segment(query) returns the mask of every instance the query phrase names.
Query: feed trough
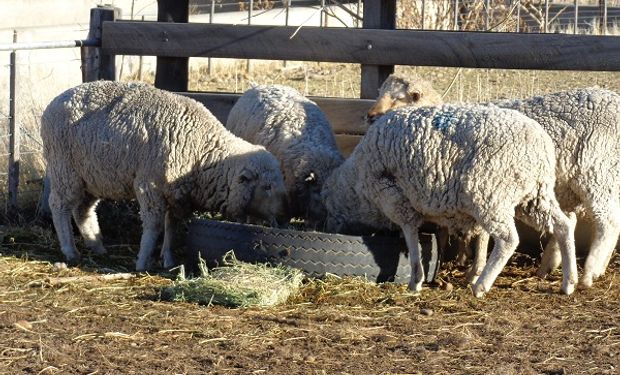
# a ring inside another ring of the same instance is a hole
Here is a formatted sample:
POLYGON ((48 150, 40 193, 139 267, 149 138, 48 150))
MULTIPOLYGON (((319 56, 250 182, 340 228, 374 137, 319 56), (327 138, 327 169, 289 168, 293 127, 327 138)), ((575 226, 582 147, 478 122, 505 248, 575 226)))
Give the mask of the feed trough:
MULTIPOLYGON (((411 271, 404 239, 397 236, 381 235, 355 236, 327 233, 274 228, 204 219, 194 219, 189 223, 187 242, 188 255, 186 261, 186 266, 190 271, 196 268, 199 253, 209 266, 221 264, 224 255, 232 250, 238 260, 249 262, 266 262, 294 267, 300 269, 310 276, 321 277, 328 273, 343 276, 364 276, 371 280, 379 282, 392 281, 405 283, 409 281, 411 271)), ((439 267, 437 244, 434 234, 420 233, 420 240, 427 283, 432 281, 439 267)))

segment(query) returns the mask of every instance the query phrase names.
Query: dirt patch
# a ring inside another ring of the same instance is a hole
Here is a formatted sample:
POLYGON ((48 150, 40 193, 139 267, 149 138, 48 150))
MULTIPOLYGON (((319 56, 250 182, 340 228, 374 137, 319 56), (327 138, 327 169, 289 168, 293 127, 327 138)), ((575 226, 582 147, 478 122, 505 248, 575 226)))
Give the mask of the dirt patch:
POLYGON ((159 301, 159 288, 171 284, 171 274, 139 275, 133 279, 73 283, 52 285, 49 278, 89 275, 131 268, 136 248, 113 248, 111 259, 87 258, 80 268, 57 270, 51 264, 61 258, 54 241, 41 234, 50 232, 42 228, 29 243, 5 240, 0 261, 0 373, 129 373, 290 374, 294 373, 469 374, 612 374, 619 372, 620 336, 617 324, 620 318, 619 261, 617 256, 607 273, 592 289, 568 297, 558 294, 561 276, 557 271, 547 281, 533 277, 534 266, 517 256, 498 279, 493 289, 483 301, 473 298, 463 279, 463 271, 447 266, 440 277, 454 286, 454 290, 436 287, 427 287, 421 295, 411 295, 403 285, 379 285, 352 278, 307 281, 301 292, 286 304, 275 308, 230 309, 159 301))

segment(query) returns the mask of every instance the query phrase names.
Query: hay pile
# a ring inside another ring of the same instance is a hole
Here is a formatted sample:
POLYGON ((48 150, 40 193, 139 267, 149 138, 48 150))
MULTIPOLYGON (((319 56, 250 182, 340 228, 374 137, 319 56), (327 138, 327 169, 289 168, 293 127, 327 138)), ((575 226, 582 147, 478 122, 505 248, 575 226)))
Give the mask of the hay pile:
POLYGON ((282 266, 272 266, 264 264, 254 264, 238 261, 231 252, 225 258, 226 265, 209 270, 201 259, 200 264, 201 277, 187 279, 182 269, 177 280, 170 286, 165 287, 160 291, 161 298, 165 300, 197 303, 207 305, 220 305, 230 307, 242 307, 255 306, 266 307, 284 303, 288 298, 299 290, 304 276, 300 270, 282 266))

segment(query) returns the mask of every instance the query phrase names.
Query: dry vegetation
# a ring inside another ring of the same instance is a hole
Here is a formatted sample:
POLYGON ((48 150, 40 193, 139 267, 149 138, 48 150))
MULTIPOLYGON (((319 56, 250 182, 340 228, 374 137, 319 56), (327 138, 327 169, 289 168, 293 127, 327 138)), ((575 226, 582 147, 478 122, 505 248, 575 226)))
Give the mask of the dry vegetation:
POLYGON ((440 277, 454 287, 429 287, 420 295, 412 295, 401 285, 378 285, 358 279, 330 277, 306 282, 300 293, 279 307, 235 309, 159 300, 161 288, 172 284, 172 274, 141 274, 127 279, 107 280, 95 276, 101 273, 122 272, 132 267, 135 249, 129 246, 112 247, 110 259, 88 258, 80 268, 60 269, 51 264, 61 257, 50 230, 36 229, 26 232, 10 228, 2 241, 0 263, 0 373, 63 374, 111 373, 318 374, 617 374, 620 352, 620 335, 617 324, 620 317, 619 263, 617 256, 608 273, 590 290, 567 297, 558 294, 560 274, 556 273, 546 281, 531 276, 534 270, 531 259, 518 256, 497 281, 495 288, 484 300, 475 300, 464 283, 462 271, 448 266, 440 277))

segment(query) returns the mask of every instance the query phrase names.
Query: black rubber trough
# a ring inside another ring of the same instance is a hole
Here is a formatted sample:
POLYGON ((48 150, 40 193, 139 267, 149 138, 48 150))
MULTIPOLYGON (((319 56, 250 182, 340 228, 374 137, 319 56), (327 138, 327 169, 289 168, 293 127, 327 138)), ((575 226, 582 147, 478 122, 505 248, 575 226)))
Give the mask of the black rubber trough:
MULTIPOLYGON (((210 267, 220 265, 224 255, 232 250, 238 260, 249 262, 268 262, 272 264, 280 264, 300 269, 310 276, 321 277, 328 273, 343 276, 364 276, 370 280, 380 282, 393 281, 401 283, 408 283, 411 271, 404 239, 397 236, 378 235, 356 236, 275 228, 203 219, 195 219, 190 222, 188 230, 186 266, 190 272, 195 272, 199 254, 210 267)), ((420 240, 427 283, 434 279, 439 267, 437 244, 434 234, 420 232, 420 240)))

